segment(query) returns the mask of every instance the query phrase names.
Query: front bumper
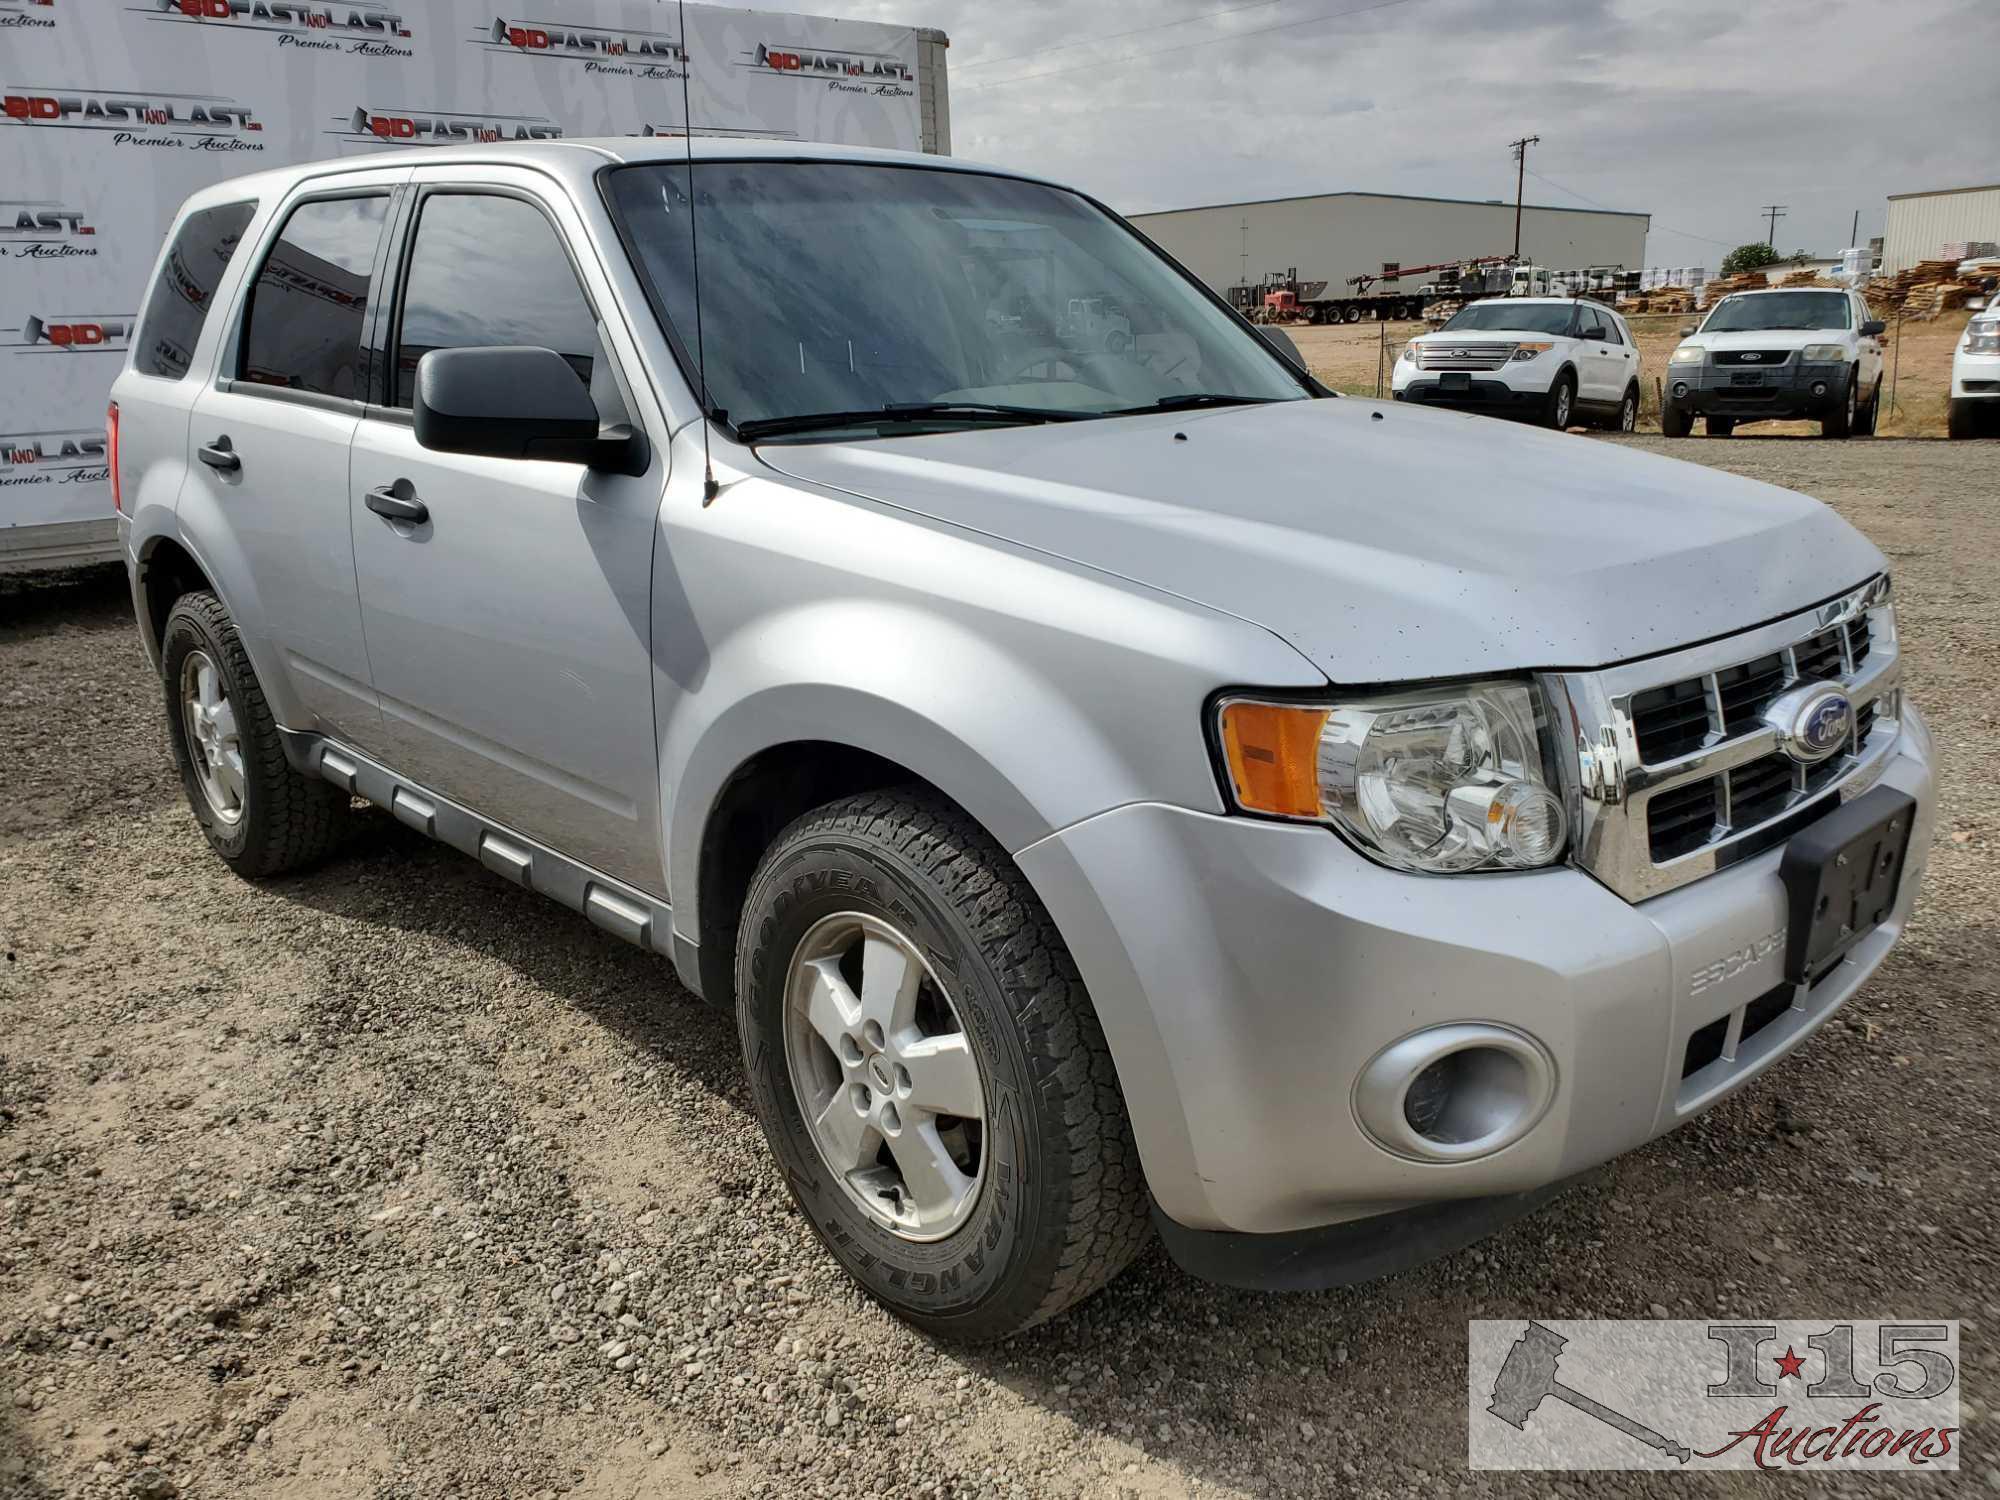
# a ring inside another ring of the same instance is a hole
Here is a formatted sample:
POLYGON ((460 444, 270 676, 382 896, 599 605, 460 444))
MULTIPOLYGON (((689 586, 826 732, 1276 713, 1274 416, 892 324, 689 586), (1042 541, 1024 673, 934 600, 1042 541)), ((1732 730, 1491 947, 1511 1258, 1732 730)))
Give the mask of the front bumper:
MULTIPOLYGON (((1520 1200, 1663 1134, 1743 1085, 1825 1022, 1869 976, 1902 932, 1920 885, 1936 811, 1930 738, 1914 709, 1880 782, 1910 793, 1919 805, 1910 859, 1890 920, 1734 1054, 1684 1075, 1691 1037, 1769 993, 1782 979, 1785 897, 1777 848, 1708 878, 1634 906, 1576 869, 1438 879, 1394 872, 1366 862, 1328 831, 1140 804, 1105 813, 1029 847, 1019 861, 1056 917, 1088 983, 1117 1063, 1154 1200, 1187 1264, 1203 1269, 1189 1235, 1290 1236, 1448 1200, 1520 1200), (1493 1023, 1531 1036, 1554 1063, 1554 1100, 1525 1136, 1489 1156, 1448 1164, 1394 1155, 1360 1126, 1353 1101, 1358 1074, 1383 1049, 1425 1027, 1467 1021, 1493 1023)), ((1451 1246, 1428 1232, 1408 1237, 1420 1257, 1451 1246)))
POLYGON ((1538 412, 1547 400, 1557 366, 1536 361, 1506 366, 1497 371, 1468 373, 1465 382, 1447 385, 1439 372, 1405 372, 1410 368, 1399 361, 1391 389, 1395 400, 1471 411, 1518 415, 1538 412))
POLYGON ((1696 415, 1730 417, 1740 420, 1787 420, 1823 418, 1839 412, 1845 400, 1846 385, 1855 367, 1847 363, 1804 364, 1794 361, 1753 371, 1710 364, 1692 367, 1669 366, 1663 383, 1667 404, 1696 415), (1754 387, 1733 384, 1734 375, 1754 373, 1762 383, 1754 387))
POLYGON ((2000 400, 2000 356, 1976 355, 1961 353, 1955 357, 1950 399, 1957 400, 2000 400))

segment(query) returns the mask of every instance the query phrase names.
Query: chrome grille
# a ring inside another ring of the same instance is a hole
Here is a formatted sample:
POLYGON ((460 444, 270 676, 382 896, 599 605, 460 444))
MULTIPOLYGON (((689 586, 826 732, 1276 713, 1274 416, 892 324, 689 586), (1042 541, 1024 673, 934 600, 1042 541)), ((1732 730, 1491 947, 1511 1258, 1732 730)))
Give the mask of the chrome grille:
POLYGON ((1886 577, 1811 611, 1717 642, 1631 665, 1549 679, 1556 715, 1577 744, 1579 777, 1571 798, 1580 864, 1613 889, 1635 901, 1675 888, 1772 846, 1874 782, 1899 733, 1899 657, 1894 613, 1886 577), (1843 751, 1812 767, 1790 757, 1763 716, 1775 699, 1806 681, 1840 684, 1855 706, 1855 729, 1843 751))
POLYGON ((1511 358, 1517 346, 1514 342, 1469 341, 1461 342, 1447 340, 1419 346, 1419 367, 1424 370, 1449 371, 1489 371, 1503 367, 1511 358))

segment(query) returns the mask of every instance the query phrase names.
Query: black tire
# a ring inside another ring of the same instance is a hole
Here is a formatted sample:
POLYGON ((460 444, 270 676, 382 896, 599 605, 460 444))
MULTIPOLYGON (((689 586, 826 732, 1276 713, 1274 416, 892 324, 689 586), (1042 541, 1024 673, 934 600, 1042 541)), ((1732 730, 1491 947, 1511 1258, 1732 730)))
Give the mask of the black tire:
POLYGON ((1343 321, 1349 324, 1355 324, 1360 322, 1362 317, 1362 310, 1358 304, 1348 304, 1343 311, 1343 321))
POLYGON ((1663 436, 1670 438, 1685 438, 1691 434, 1693 422, 1692 414, 1684 408, 1669 403, 1663 407, 1661 415, 1661 427, 1663 436))
POLYGON ((1558 375, 1547 396, 1540 415, 1542 425, 1558 430, 1564 430, 1576 420, 1575 401, 1577 389, 1576 376, 1566 369, 1558 375))
POLYGON ((1852 436, 1872 436, 1876 433, 1881 395, 1880 381, 1872 389, 1868 400, 1859 408, 1852 436))
POLYGON ((297 773, 285 757, 276 722, 228 612, 212 592, 198 591, 182 595, 169 612, 162 635, 162 669, 170 742, 189 803, 211 847, 238 874, 252 879, 280 875, 318 861, 337 845, 346 829, 351 804, 347 794, 323 781, 297 773), (181 704, 179 688, 188 657, 199 650, 215 665, 234 715, 243 768, 240 813, 232 823, 216 809, 202 785, 181 704))
POLYGON ((1973 439, 1982 436, 1980 402, 1963 398, 1949 401, 1948 418, 1948 435, 1952 440, 1973 439))
POLYGON ((1639 388, 1636 382, 1629 385, 1622 399, 1618 412, 1607 425, 1613 431, 1625 434, 1636 433, 1641 397, 1639 388))
POLYGON ((961 811, 927 791, 912 788, 855 796, 807 813, 780 834, 755 873, 745 902, 736 957, 739 1028, 757 1113, 801 1209, 830 1252, 867 1293, 900 1317, 937 1336, 969 1342, 1003 1338, 1046 1320, 1100 1289, 1128 1264, 1150 1236, 1146 1189, 1110 1054, 1078 971, 1050 918, 1006 852, 961 811), (978 1066, 988 1105, 981 1148, 984 1176, 967 1218, 943 1238, 921 1243, 896 1234, 861 1209, 819 1153, 794 1084, 785 1028, 792 963, 806 934, 827 917, 853 911, 905 931, 937 972, 953 975, 949 997, 978 1066))
POLYGON ((1854 431, 1859 407, 1858 388, 1858 375, 1851 375, 1846 383, 1841 405, 1835 412, 1821 419, 1820 431, 1822 439, 1847 439, 1854 431))
POLYGON ((1734 419, 1711 416, 1705 419, 1705 433, 1710 438, 1726 438, 1732 436, 1738 422, 1734 419))

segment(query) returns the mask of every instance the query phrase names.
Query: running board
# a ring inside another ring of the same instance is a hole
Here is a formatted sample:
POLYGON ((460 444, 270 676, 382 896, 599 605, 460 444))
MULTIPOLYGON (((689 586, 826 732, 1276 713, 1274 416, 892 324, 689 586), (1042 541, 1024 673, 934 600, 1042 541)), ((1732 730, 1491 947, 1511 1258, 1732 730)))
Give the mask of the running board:
POLYGON ((519 886, 546 895, 586 917, 594 925, 634 945, 669 957, 683 983, 698 996, 698 946, 673 930, 671 906, 400 777, 372 759, 320 735, 280 729, 290 765, 384 809, 403 824, 476 859, 485 868, 519 886))

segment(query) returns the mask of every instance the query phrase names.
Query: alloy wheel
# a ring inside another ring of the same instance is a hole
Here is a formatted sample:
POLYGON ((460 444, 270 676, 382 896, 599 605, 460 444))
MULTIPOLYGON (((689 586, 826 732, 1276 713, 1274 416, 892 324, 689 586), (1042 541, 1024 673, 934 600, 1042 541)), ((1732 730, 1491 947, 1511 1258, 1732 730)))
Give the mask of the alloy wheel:
POLYGON ((788 971, 785 1034, 790 1076, 808 1131, 821 1158, 852 1199, 875 1221, 899 1237, 922 1242, 944 1238, 964 1223, 978 1202, 985 1166, 985 1104, 980 1069, 951 998, 912 940, 881 918, 842 912, 820 920, 802 938, 788 971))
POLYGON ((244 813, 245 764, 236 714, 219 669, 205 650, 191 650, 181 664, 179 693, 184 731, 197 784, 215 819, 234 826, 244 813))

